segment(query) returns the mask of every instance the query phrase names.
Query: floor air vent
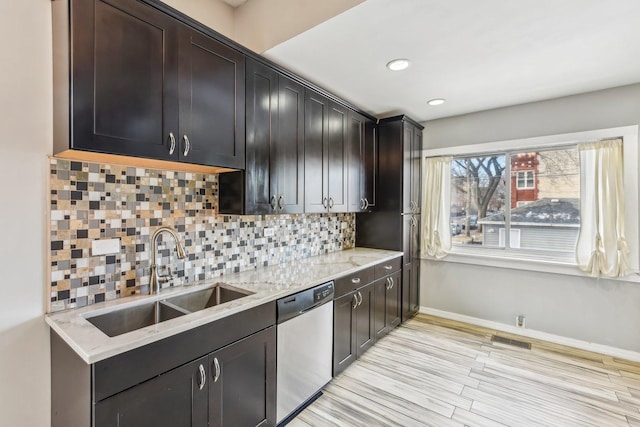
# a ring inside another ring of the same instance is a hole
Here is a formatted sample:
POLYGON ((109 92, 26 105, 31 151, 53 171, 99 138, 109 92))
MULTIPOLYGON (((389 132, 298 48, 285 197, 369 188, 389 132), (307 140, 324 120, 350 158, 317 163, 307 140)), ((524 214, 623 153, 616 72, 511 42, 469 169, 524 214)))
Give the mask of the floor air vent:
POLYGON ((531 350, 531 343, 523 341, 516 340, 503 337, 499 336, 493 335, 492 334, 491 341, 501 343, 518 347, 527 349, 531 350))

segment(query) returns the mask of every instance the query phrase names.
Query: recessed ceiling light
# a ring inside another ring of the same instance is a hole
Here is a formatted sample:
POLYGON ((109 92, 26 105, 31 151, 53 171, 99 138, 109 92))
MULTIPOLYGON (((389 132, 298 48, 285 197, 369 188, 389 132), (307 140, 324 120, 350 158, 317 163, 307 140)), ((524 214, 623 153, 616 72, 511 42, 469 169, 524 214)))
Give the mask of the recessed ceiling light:
POLYGON ((445 99, 439 98, 435 98, 437 99, 432 99, 427 102, 429 106, 435 106, 443 104, 445 101, 445 99))
POLYGON ((398 71, 406 69, 409 66, 410 62, 408 59, 395 59, 386 64, 387 68, 393 71, 398 71))

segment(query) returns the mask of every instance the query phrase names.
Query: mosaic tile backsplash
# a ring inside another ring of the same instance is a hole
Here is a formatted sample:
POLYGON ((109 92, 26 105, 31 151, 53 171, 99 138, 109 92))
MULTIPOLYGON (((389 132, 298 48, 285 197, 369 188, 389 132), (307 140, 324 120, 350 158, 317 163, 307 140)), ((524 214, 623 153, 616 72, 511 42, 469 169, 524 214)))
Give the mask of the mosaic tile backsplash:
POLYGON ((50 158, 50 252, 51 272, 49 296, 51 312, 148 292, 150 268, 150 238, 158 226, 169 226, 177 231, 185 248, 186 258, 178 259, 173 240, 166 234, 161 235, 156 256, 160 274, 171 272, 174 278, 171 283, 162 286, 173 286, 209 279, 231 273, 337 251, 354 247, 355 219, 354 214, 321 214, 262 216, 231 216, 217 213, 218 175, 165 171, 114 165, 72 161, 50 158), (94 239, 120 239, 120 253, 92 257, 90 244, 94 239), (273 228, 273 237, 265 237, 264 228, 273 228))

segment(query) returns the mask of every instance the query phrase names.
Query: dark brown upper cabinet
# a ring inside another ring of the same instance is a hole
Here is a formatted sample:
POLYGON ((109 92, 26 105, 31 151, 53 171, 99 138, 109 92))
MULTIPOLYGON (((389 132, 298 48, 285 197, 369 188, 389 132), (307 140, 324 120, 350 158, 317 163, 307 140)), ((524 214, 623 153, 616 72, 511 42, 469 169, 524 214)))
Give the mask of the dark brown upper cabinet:
POLYGON ((182 25, 180 33, 179 58, 179 110, 180 146, 179 157, 181 161, 240 169, 245 168, 245 58, 243 54, 224 45, 214 39, 188 27, 182 25))
POLYGON ((349 110, 348 120, 348 212, 368 212, 374 209, 376 204, 375 186, 377 158, 376 131, 376 126, 374 122, 355 112, 349 110))
POLYGON ((304 212, 304 90, 303 86, 282 75, 271 68, 256 61, 247 60, 246 93, 246 171, 226 173, 219 176, 219 204, 221 213, 240 214, 295 214, 304 212))
POLYGON ((55 153, 77 150, 103 154, 114 154, 229 168, 244 168, 244 55, 214 39, 183 24, 173 17, 145 3, 134 0, 63 0, 54 3, 54 68, 56 113, 54 117, 55 153))
POLYGON ((348 110, 323 96, 311 90, 306 90, 305 99, 305 213, 340 212, 347 212, 348 206, 348 110))

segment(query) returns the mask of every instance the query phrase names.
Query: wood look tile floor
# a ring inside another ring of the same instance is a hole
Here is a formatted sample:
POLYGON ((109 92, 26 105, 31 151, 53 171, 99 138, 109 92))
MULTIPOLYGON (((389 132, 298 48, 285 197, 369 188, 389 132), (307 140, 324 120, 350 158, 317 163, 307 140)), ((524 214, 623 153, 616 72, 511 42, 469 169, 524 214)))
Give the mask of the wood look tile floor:
POLYGON ((325 426, 425 426, 445 427, 452 426, 555 426, 640 427, 640 365, 606 356, 425 315, 418 315, 386 336, 326 387, 322 396, 302 412, 288 425, 292 427, 325 426), (529 342, 533 345, 530 350, 490 341, 493 334, 529 342))

